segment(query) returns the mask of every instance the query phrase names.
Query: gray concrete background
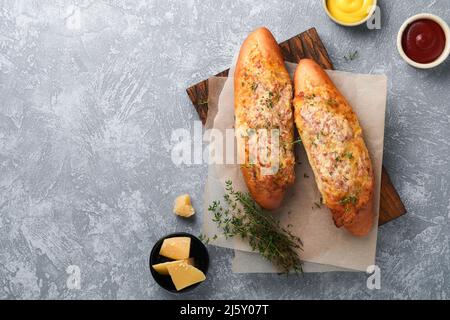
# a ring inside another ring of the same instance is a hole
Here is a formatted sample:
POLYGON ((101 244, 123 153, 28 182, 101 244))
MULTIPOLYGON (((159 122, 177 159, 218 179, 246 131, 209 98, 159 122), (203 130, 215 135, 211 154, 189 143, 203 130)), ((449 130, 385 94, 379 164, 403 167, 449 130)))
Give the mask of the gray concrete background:
POLYGON ((382 269, 382 290, 371 291, 366 289, 366 274, 327 273, 288 277, 264 274, 244 275, 231 273, 232 251, 210 247, 211 263, 208 281, 183 298, 247 298, 251 299, 346 298, 450 298, 450 196, 449 192, 450 122, 450 62, 433 71, 418 71, 406 65, 397 54, 395 43, 397 30, 407 17, 420 12, 436 13, 450 23, 450 6, 447 0, 425 1, 403 1, 381 0, 382 30, 370 31, 363 27, 350 29, 337 26, 326 17, 319 1, 217 1, 197 0, 175 1, 4 1, 0 4, 0 298, 170 299, 179 297, 164 292, 151 279, 147 264, 148 254, 154 242, 163 235, 175 231, 200 232, 200 215, 192 221, 179 220, 171 213, 173 200, 179 193, 190 192, 197 211, 201 211, 206 165, 176 166, 171 161, 171 131, 176 128, 192 128, 197 116, 185 93, 186 87, 227 67, 248 31, 262 25, 269 27, 280 41, 313 26, 317 28, 337 69, 365 73, 386 73, 389 78, 389 96, 386 126, 384 163, 408 210, 407 215, 380 228, 376 261, 382 269), (68 290, 66 268, 73 264, 81 268, 81 290, 68 290), (78 26, 70 8, 73 3, 78 7, 81 19, 78 26), (349 63, 343 57, 357 49, 360 55, 349 63))

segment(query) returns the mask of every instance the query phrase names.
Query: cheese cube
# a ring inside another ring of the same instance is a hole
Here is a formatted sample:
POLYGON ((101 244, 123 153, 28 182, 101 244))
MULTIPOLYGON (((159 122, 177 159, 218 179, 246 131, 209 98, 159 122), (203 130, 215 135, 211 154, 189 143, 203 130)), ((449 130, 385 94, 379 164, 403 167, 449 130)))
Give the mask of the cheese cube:
POLYGON ((173 212, 178 215, 182 217, 189 217, 195 214, 195 211, 191 204, 191 202, 190 198, 188 194, 183 194, 185 195, 181 195, 176 198, 174 207, 173 212))
POLYGON ((160 250, 159 254, 168 258, 176 260, 183 260, 189 258, 191 238, 189 237, 175 237, 169 238, 164 240, 160 250))
POLYGON ((194 267, 183 262, 176 264, 172 264, 167 267, 168 271, 175 286, 178 291, 194 284, 204 281, 206 278, 205 274, 200 270, 194 267))
POLYGON ((152 265, 153 269, 162 275, 169 275, 167 268, 168 265, 179 263, 183 263, 183 262, 189 265, 193 265, 194 263, 193 258, 188 258, 190 259, 172 261, 158 264, 152 265))

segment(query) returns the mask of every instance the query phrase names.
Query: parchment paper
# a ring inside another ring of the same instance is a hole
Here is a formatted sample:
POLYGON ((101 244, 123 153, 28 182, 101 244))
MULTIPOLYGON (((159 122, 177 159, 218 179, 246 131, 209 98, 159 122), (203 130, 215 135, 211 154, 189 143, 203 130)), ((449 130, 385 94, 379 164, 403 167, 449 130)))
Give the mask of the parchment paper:
MULTIPOLYGON (((301 238, 304 244, 300 257, 305 263, 305 272, 322 272, 339 270, 348 271, 365 271, 368 266, 374 264, 377 238, 379 201, 384 131, 384 124, 387 90, 387 78, 383 75, 365 75, 334 71, 327 71, 336 85, 352 106, 357 115, 364 132, 365 141, 371 157, 375 174, 376 184, 374 196, 374 209, 376 216, 373 228, 369 235, 363 238, 354 237, 344 229, 335 227, 328 209, 324 206, 317 208, 315 204, 319 202, 320 196, 310 167, 303 146, 296 145, 296 159, 300 164, 296 164, 296 182, 287 192, 281 208, 274 213, 284 227, 290 225, 291 232, 301 238)), ((214 200, 222 200, 226 180, 231 179, 236 190, 247 191, 239 166, 235 164, 210 164, 208 168, 208 176, 205 189, 203 231, 209 237, 218 236, 211 244, 236 250, 233 265, 233 272, 280 272, 275 267, 257 254, 253 253, 247 243, 238 238, 225 239, 212 220, 207 206, 214 200)), ((228 78, 212 78, 209 83, 209 92, 207 128, 215 128, 225 133, 225 129, 234 127, 233 84, 234 67, 232 67, 228 78)), ((297 64, 286 63, 288 70, 292 76, 297 64)))

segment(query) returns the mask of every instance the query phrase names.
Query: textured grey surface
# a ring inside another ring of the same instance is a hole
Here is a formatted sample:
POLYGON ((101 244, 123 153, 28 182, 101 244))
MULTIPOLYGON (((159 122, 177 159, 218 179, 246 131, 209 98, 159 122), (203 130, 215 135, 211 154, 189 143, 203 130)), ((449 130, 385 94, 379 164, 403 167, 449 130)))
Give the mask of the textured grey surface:
POLYGON ((380 228, 377 257, 382 273, 380 290, 367 290, 365 274, 328 273, 289 277, 262 274, 246 275, 231 274, 232 251, 210 247, 212 263, 207 281, 184 298, 242 298, 265 299, 330 298, 450 298, 450 164, 450 92, 450 62, 433 71, 419 71, 409 67, 400 59, 395 47, 396 31, 409 15, 425 11, 437 13, 450 23, 450 7, 447 0, 427 1, 381 1, 382 30, 370 31, 365 28, 343 29, 327 19, 319 1, 165 1, 4 1, 0 3, 0 298, 117 298, 132 299, 179 298, 163 291, 151 279, 147 264, 148 254, 154 242, 163 235, 175 231, 200 232, 200 218, 189 221, 179 220, 171 213, 173 200, 179 193, 190 192, 197 211, 201 211, 206 165, 176 166, 171 161, 171 131, 176 128, 192 128, 197 116, 185 93, 186 87, 227 67, 233 55, 248 32, 261 24, 269 27, 280 41, 313 26, 317 28, 337 69, 366 73, 386 73, 389 78, 389 100, 386 128, 384 163, 408 210, 409 214, 380 228), (67 265, 78 265, 81 270, 81 290, 69 290, 66 285, 67 265), (78 26, 70 7, 75 2, 82 18, 78 26), (343 57, 355 50, 359 50, 359 58, 347 63, 343 57))

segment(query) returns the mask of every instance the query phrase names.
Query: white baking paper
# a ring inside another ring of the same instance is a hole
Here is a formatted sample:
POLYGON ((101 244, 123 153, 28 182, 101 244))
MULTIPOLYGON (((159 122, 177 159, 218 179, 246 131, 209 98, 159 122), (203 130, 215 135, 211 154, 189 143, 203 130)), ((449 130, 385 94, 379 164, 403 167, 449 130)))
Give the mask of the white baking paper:
MULTIPOLYGON (((297 162, 296 169, 296 182, 287 192, 281 208, 273 213, 286 228, 289 224, 291 232, 302 239, 304 246, 299 255, 305 263, 304 272, 348 271, 366 271, 368 266, 375 264, 375 256, 377 236, 380 186, 383 149, 384 125, 387 90, 387 78, 383 75, 372 75, 354 74, 338 71, 327 71, 333 81, 352 106, 357 115, 364 132, 365 141, 372 159, 376 182, 374 201, 374 209, 377 217, 373 228, 369 235, 363 238, 354 237, 343 228, 339 229, 335 227, 329 210, 324 206, 317 208, 315 204, 319 202, 320 196, 310 167, 303 146, 297 144, 296 149, 297 162)), ((204 204, 203 233, 209 237, 218 236, 211 244, 236 250, 233 262, 233 272, 280 272, 275 267, 257 254, 252 252, 247 243, 239 238, 225 239, 212 220, 207 206, 215 200, 222 200, 225 181, 231 179, 236 190, 247 190, 238 164, 209 164, 208 175, 205 189, 204 204)), ((231 67, 228 78, 211 78, 209 84, 210 91, 208 117, 206 127, 224 131, 234 127, 233 84, 234 67, 231 67)), ((297 64, 285 63, 288 71, 293 74, 297 64)))

